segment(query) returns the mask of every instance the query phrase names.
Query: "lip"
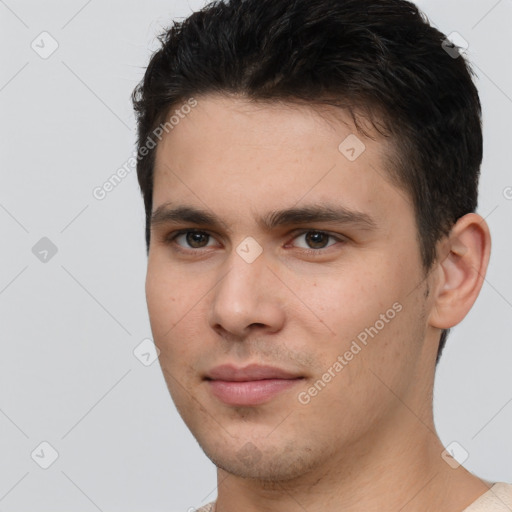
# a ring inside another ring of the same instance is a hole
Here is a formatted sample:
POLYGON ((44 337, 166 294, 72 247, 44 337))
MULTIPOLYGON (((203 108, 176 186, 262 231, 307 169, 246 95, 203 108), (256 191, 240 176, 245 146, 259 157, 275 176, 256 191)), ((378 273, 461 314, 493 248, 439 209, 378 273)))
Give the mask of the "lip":
POLYGON ((207 373, 206 378, 209 380, 217 380, 238 382, 264 380, 265 379, 294 379, 302 376, 276 367, 254 364, 239 368, 232 365, 226 364, 215 367, 207 373))
POLYGON ((280 368, 268 366, 252 365, 241 368, 230 365, 222 365, 214 368, 206 375, 205 379, 213 395, 226 404, 236 406, 246 406, 263 404, 271 400, 279 394, 289 389, 302 381, 304 377, 280 368))

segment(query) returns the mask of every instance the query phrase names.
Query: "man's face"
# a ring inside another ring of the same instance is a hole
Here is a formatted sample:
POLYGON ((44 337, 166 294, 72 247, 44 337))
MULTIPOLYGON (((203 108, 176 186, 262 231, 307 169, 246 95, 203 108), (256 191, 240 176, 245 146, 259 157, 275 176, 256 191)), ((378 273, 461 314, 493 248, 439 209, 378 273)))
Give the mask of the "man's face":
POLYGON ((429 302, 420 255, 412 203, 404 193, 389 182, 383 165, 388 147, 382 139, 345 138, 356 133, 347 116, 346 123, 329 121, 309 107, 253 104, 238 98, 199 96, 197 106, 166 135, 157 149, 152 211, 160 210, 152 229, 146 288, 151 325, 167 385, 180 414, 204 450, 216 465, 239 476, 282 480, 296 477, 314 468, 340 465, 344 459, 368 451, 372 443, 381 444, 419 425, 410 408, 427 408, 438 332, 428 325, 429 302), (279 215, 275 212, 325 208, 341 213, 337 217, 279 215), (165 215, 163 211, 184 208, 200 210, 218 220, 215 224, 192 215, 165 215))

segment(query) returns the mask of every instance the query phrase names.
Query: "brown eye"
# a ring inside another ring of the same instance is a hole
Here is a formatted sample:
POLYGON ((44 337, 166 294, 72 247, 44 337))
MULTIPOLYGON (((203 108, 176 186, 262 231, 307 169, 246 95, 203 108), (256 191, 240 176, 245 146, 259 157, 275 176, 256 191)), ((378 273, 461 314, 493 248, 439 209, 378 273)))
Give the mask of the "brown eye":
POLYGON ((186 236, 186 241, 189 246, 193 248, 199 248, 206 247, 208 243, 209 239, 209 235, 207 233, 196 231, 190 231, 185 234, 186 236))
POLYGON ((184 249, 199 249, 209 247, 211 247, 214 241, 213 237, 209 233, 197 230, 183 230, 178 232, 172 233, 165 237, 165 244, 174 244, 184 249))
POLYGON ((343 245, 347 240, 345 236, 340 234, 331 234, 331 233, 319 230, 310 230, 303 230, 299 232, 294 236, 292 244, 293 247, 301 249, 302 252, 312 256, 319 256, 324 255, 329 248, 334 245, 343 245))
POLYGON ((305 238, 306 242, 310 248, 317 249, 325 248, 331 236, 326 233, 318 231, 310 231, 305 234, 305 238))

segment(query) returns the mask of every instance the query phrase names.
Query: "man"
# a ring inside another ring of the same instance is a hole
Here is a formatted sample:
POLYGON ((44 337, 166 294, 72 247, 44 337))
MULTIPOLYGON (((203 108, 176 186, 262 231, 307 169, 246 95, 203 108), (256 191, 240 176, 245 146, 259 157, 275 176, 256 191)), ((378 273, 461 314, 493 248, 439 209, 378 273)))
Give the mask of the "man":
POLYGON ((512 509, 512 485, 484 481, 460 466, 440 443, 433 421, 432 396, 435 368, 449 329, 464 319, 479 294, 489 260, 490 236, 486 221, 475 213, 482 142, 479 99, 466 62, 444 35, 428 25, 413 4, 400 0, 234 0, 214 3, 166 31, 133 98, 138 117, 138 175, 147 214, 148 265, 146 291, 152 331, 168 388, 181 416, 205 452, 218 468, 218 498, 201 510, 221 512, 286 511, 503 511, 512 509))

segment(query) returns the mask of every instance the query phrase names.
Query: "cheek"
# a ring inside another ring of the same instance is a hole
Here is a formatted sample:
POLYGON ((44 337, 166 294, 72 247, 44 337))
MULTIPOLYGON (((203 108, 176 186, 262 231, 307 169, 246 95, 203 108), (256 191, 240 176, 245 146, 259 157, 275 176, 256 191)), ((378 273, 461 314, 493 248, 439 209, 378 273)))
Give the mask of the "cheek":
POLYGON ((340 336, 345 339, 354 335, 360 330, 367 326, 369 322, 375 322, 379 314, 387 310, 395 300, 393 290, 386 286, 370 272, 347 268, 340 272, 313 276, 303 276, 299 279, 289 276, 290 288, 294 291, 296 298, 292 299, 303 313, 294 319, 300 322, 308 322, 310 329, 327 334, 340 336))
POLYGON ((192 359, 192 351, 200 349, 200 344, 205 341, 204 331, 207 301, 206 292, 192 277, 188 278, 181 273, 170 270, 167 266, 158 265, 153 261, 148 266, 145 289, 148 310, 151 328, 155 344, 160 351, 160 360, 166 368, 182 373, 185 369, 179 366, 192 359))
POLYGON ((406 275, 408 268, 400 269, 397 264, 393 269, 388 265, 367 261, 364 269, 362 266, 346 268, 336 274, 308 276, 290 282, 290 287, 296 292, 298 308, 291 322, 302 324, 299 328, 305 335, 300 347, 305 350, 314 350, 318 362, 327 368, 335 362, 338 356, 345 354, 350 370, 344 374, 351 381, 358 372, 359 367, 395 366, 397 358, 408 358, 408 352, 415 350, 408 342, 417 326, 414 321, 418 314, 418 304, 410 290, 410 280, 406 275), (318 341, 312 345, 312 338, 318 341))
POLYGON ((184 281, 179 276, 165 265, 158 264, 155 257, 148 264, 145 287, 147 305, 151 327, 155 343, 161 351, 165 349, 168 343, 172 338, 174 333, 180 326, 186 316, 187 311, 187 307, 191 299, 191 294, 190 289, 186 291, 184 281))
POLYGON ((158 278, 154 277, 158 274, 152 272, 148 269, 145 288, 147 305, 152 331, 156 342, 165 335, 165 334, 176 322, 176 317, 178 313, 176 305, 178 304, 176 290, 169 286, 166 279, 159 273, 158 278))

